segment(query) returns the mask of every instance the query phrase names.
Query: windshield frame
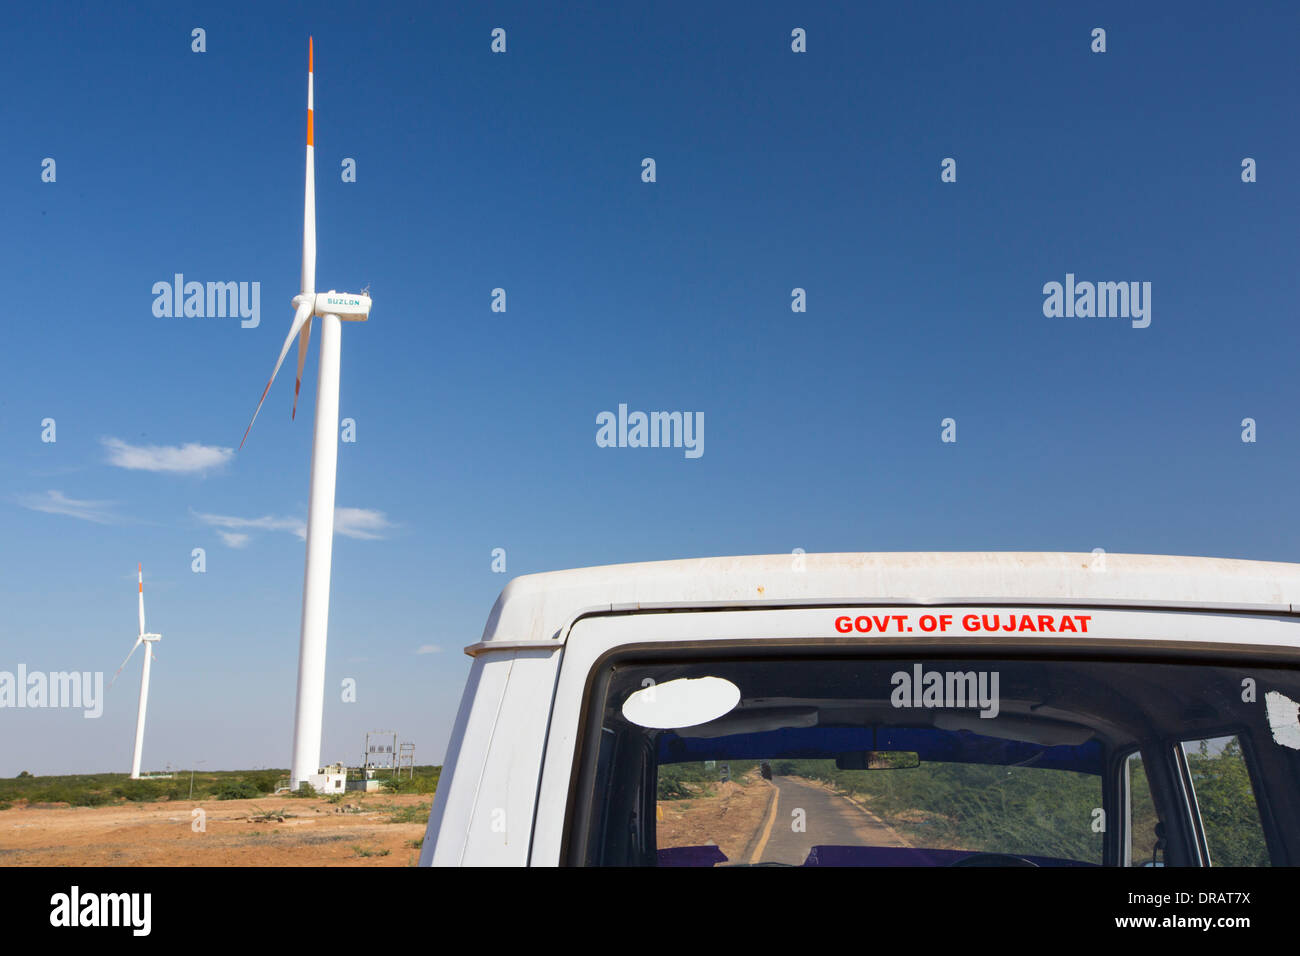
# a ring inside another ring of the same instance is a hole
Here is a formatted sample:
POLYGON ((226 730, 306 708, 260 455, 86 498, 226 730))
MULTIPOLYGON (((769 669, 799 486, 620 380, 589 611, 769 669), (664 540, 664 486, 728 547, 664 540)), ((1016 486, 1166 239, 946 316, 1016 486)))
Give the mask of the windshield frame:
MULTIPOLYGON (((1300 669, 1300 649, 1289 646, 1142 639, 1124 640, 1027 640, 1022 636, 992 637, 981 635, 848 642, 832 640, 670 640, 620 645, 607 650, 593 662, 583 696, 563 830, 561 863, 568 865, 586 865, 589 815, 593 806, 597 750, 593 746, 593 733, 599 735, 599 722, 588 719, 597 701, 602 707, 614 665, 658 665, 722 659, 732 662, 777 658, 907 658, 919 661, 996 659, 1009 661, 1084 660, 1142 663, 1217 665, 1239 668, 1250 663, 1300 669)), ((1103 804, 1108 820, 1120 822, 1107 828, 1102 866, 1118 865, 1127 836, 1123 818, 1118 768, 1133 748, 1127 745, 1117 749, 1107 748, 1103 774, 1103 804)), ((1180 811, 1166 820, 1167 844, 1177 857, 1204 863, 1199 848, 1203 843, 1199 814, 1184 801, 1180 811)), ((1151 763, 1164 765, 1155 775, 1179 792, 1182 785, 1176 753, 1187 732, 1178 730, 1157 740, 1141 740, 1139 750, 1146 759, 1150 747, 1151 763)), ((1287 846, 1271 806, 1259 789, 1259 766, 1252 761, 1249 765, 1270 856, 1292 857, 1296 848, 1287 846)), ((1241 735, 1242 725, 1233 723, 1221 727, 1224 734, 1241 735)))

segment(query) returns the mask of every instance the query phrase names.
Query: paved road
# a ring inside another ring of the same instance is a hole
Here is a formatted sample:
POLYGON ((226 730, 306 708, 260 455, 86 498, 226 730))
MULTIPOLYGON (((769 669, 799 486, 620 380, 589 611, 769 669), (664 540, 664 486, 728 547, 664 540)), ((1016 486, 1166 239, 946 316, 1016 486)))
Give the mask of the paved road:
POLYGON ((834 845, 899 847, 908 845, 892 829, 842 796, 830 792, 818 785, 796 778, 775 776, 772 781, 777 791, 777 804, 774 815, 770 814, 764 821, 764 828, 772 821, 766 840, 760 835, 756 847, 759 853, 756 862, 771 862, 802 865, 814 845, 834 845), (796 831, 794 810, 803 810, 804 833, 796 831))

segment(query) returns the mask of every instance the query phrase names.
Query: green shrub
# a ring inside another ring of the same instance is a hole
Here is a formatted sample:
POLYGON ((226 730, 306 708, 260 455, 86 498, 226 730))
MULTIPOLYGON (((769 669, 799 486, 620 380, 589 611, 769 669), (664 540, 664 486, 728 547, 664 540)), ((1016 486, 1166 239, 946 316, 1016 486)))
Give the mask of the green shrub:
POLYGON ((421 766, 414 768, 415 774, 411 776, 393 777, 385 781, 383 785, 383 792, 394 793, 431 795, 435 792, 440 774, 441 767, 431 767, 421 766))
POLYGON ((657 799, 662 800, 673 800, 689 798, 694 794, 679 780, 665 775, 661 772, 658 782, 657 799))
POLYGON ((426 824, 430 813, 431 804, 422 803, 417 805, 402 807, 391 807, 391 812, 386 822, 395 824, 408 823, 417 823, 426 824))
POLYGON ((176 795, 172 781, 128 780, 112 788, 112 796, 118 798, 133 802, 156 801, 166 799, 174 799, 176 795))
POLYGON ((260 797, 263 792, 255 785, 247 781, 240 780, 223 784, 215 790, 215 799, 222 800, 250 799, 260 797))
POLYGON ((247 779, 263 793, 270 793, 274 792, 279 775, 275 772, 261 772, 248 775, 247 779))
POLYGON ((658 769, 658 799, 664 800, 683 799, 690 797, 712 797, 715 793, 715 785, 721 782, 724 763, 729 767, 731 781, 740 782, 742 777, 758 769, 758 761, 716 761, 711 768, 701 761, 661 765, 658 769))
POLYGON ((286 818, 294 816, 283 809, 277 810, 269 810, 249 817, 250 822, 283 822, 286 818))
POLYGON ((51 802, 67 802, 74 806, 88 806, 95 807, 104 805, 110 802, 112 798, 109 793, 101 791, 81 791, 55 796, 51 802))

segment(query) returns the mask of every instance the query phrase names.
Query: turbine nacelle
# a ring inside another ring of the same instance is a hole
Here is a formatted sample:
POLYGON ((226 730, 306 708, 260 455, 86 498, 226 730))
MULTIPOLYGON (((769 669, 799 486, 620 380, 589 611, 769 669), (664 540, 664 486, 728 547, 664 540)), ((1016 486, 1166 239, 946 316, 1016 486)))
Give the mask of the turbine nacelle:
POLYGON ((373 301, 367 293, 356 294, 336 291, 315 292, 316 276, 316 229, 315 206, 313 77, 314 47, 309 37, 308 95, 302 262, 300 293, 292 299, 295 314, 277 360, 240 445, 241 450, 278 373, 296 338, 297 342, 297 368, 291 417, 296 419, 296 410, 313 318, 333 315, 343 321, 366 321, 373 301))
POLYGON ((326 292, 302 294, 295 296, 292 303, 296 311, 303 303, 312 300, 312 316, 321 317, 330 314, 336 315, 341 321, 366 321, 373 302, 368 294, 362 293, 355 294, 330 290, 326 292))

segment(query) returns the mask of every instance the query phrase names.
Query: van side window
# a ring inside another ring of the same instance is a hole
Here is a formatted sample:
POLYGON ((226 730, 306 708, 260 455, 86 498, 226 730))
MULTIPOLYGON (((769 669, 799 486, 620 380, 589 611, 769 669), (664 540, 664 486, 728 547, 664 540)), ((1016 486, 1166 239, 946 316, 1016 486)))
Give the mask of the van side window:
POLYGON ((1191 776, 1212 866, 1271 866, 1257 804, 1242 746, 1236 735, 1183 741, 1182 745, 1191 776))

